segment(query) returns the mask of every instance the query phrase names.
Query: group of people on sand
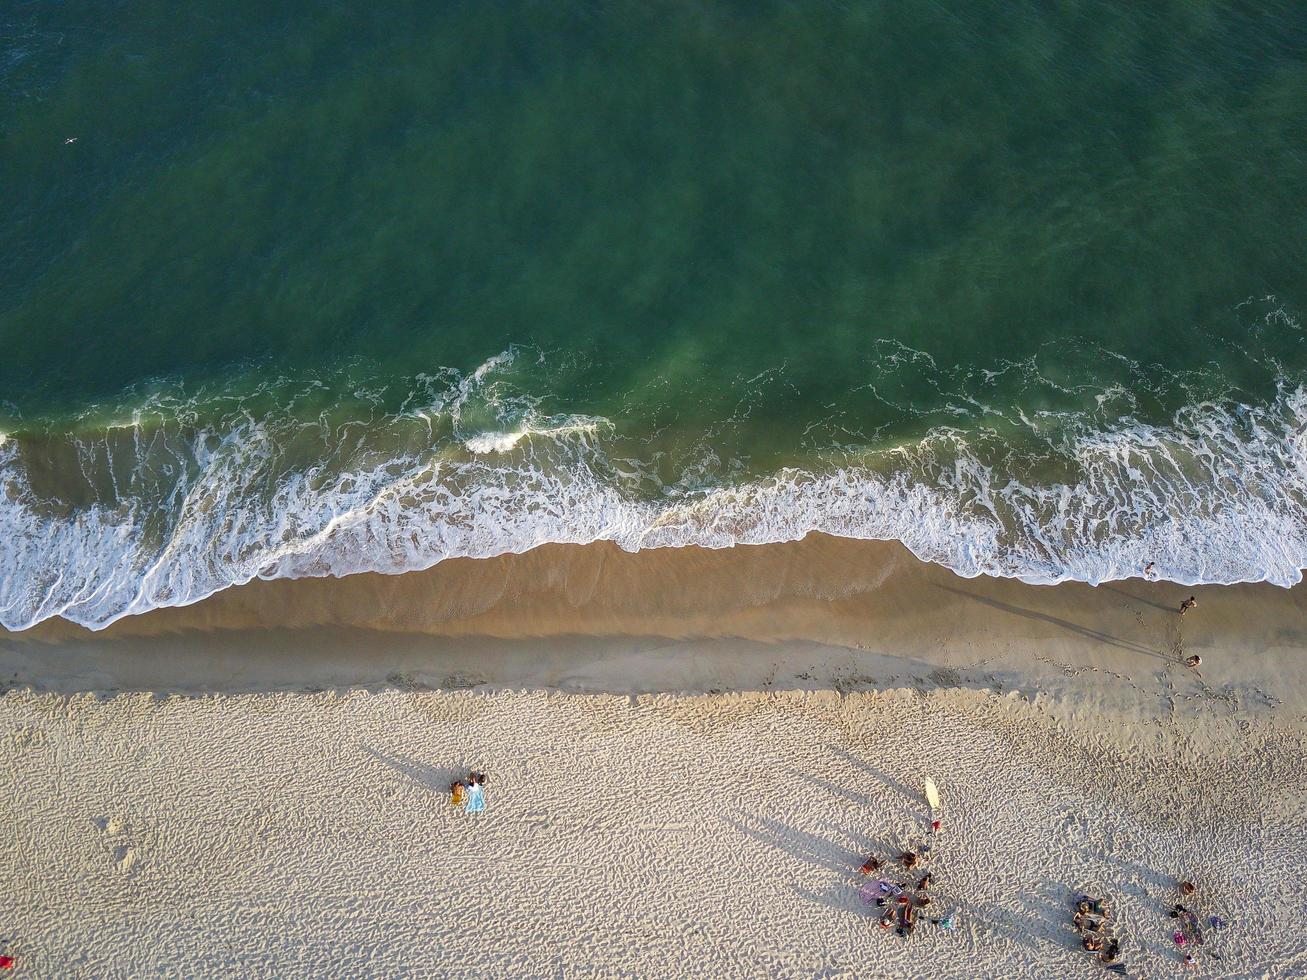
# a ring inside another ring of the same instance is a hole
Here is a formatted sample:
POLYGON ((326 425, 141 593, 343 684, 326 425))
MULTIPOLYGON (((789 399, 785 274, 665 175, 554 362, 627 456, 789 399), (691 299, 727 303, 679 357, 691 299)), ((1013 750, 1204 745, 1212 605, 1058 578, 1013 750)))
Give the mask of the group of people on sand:
POLYGON ((1115 938, 1108 908, 1103 900, 1082 894, 1075 901, 1071 924, 1074 929, 1081 937, 1081 943, 1085 951, 1093 955, 1109 968, 1117 972, 1125 972, 1124 965, 1120 963, 1120 942, 1115 938))
MULTIPOLYGON (((923 867, 931 851, 931 844, 927 842, 912 850, 908 850, 899 855, 897 862, 902 868, 902 874, 890 871, 891 862, 881 860, 873 855, 866 860, 859 870, 864 876, 880 872, 882 877, 861 887, 860 892, 865 904, 882 909, 878 924, 885 929, 894 928, 896 935, 905 938, 913 934, 918 922, 933 902, 927 891, 934 880, 932 874, 923 867)), ((954 920, 952 914, 936 918, 929 918, 929 922, 947 930, 953 928, 954 920)), ((932 832, 939 830, 939 820, 932 823, 932 832)))
POLYGON ((461 808, 470 813, 481 813, 485 811, 484 787, 486 783, 486 774, 478 772, 471 772, 467 778, 453 781, 450 785, 451 803, 456 808, 461 808))
MULTIPOLYGON (((1114 936, 1108 908, 1102 900, 1081 894, 1075 901, 1071 925, 1080 936, 1083 948, 1096 957, 1109 969, 1125 974, 1125 966, 1120 961, 1120 943, 1114 936)), ((1182 952, 1182 962, 1189 967, 1197 966, 1195 950, 1204 947, 1205 939, 1198 915, 1184 904, 1178 902, 1172 905, 1168 915, 1177 922, 1171 939, 1182 952)), ((1186 881, 1178 884, 1182 898, 1190 899, 1197 890, 1192 883, 1186 881)), ((1214 929, 1223 928, 1227 923, 1219 916, 1211 915, 1207 924, 1214 929)), ((1222 959, 1219 954, 1210 950, 1204 950, 1211 958, 1222 959)))

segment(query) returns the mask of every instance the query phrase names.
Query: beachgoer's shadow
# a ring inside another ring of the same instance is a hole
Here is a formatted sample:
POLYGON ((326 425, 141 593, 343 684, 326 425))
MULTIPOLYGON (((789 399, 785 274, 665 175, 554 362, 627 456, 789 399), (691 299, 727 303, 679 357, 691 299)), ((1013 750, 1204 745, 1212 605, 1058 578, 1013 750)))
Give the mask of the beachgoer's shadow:
POLYGON ((827 747, 830 752, 864 773, 872 777, 899 797, 905 816, 910 820, 925 825, 929 822, 929 806, 924 796, 924 792, 915 790, 844 749, 828 743, 827 747))
POLYGON ((789 826, 778 820, 765 817, 756 817, 747 821, 743 818, 726 818, 726 822, 740 833, 766 846, 794 857, 815 868, 843 875, 850 873, 860 865, 865 858, 849 844, 844 844, 820 835, 789 826))
POLYGON ((860 807, 870 807, 878 805, 877 801, 865 794, 843 788, 828 780, 808 772, 790 770, 791 775, 795 778, 803 780, 811 784, 816 788, 830 794, 840 797, 860 807))
MULTIPOLYGON (((1034 896, 1023 896, 1022 900, 1029 910, 1031 922, 1031 932, 1045 939, 1081 953, 1085 952, 1080 934, 1076 932, 1073 922, 1076 901, 1084 893, 1084 889, 1075 889, 1062 882, 1046 881, 1036 887, 1034 896)), ((1092 890, 1107 897, 1114 917, 1117 904, 1115 891, 1096 886, 1092 890)), ((1113 928, 1117 924, 1113 918, 1113 928)))
POLYGON ((447 793, 452 782, 456 779, 466 775, 467 770, 463 768, 433 766, 427 763, 385 754, 365 744, 359 743, 362 750, 372 757, 413 780, 425 788, 434 792, 447 793))
POLYGON ((841 831, 843 841, 795 828, 775 819, 735 817, 726 819, 726 823, 743 835, 766 847, 802 861, 816 871, 825 872, 816 879, 826 881, 824 889, 791 884, 790 890, 801 897, 832 909, 865 912, 866 906, 858 892, 859 876, 857 870, 869 854, 887 854, 889 846, 886 842, 877 842, 860 833, 841 831))
POLYGON ((1175 613, 1177 610, 1175 606, 1167 605, 1139 596, 1120 588, 1110 585, 1104 584, 1099 587, 1107 591, 1113 592, 1135 602, 1152 607, 1167 613, 1175 613))
POLYGON ((935 585, 940 589, 962 596, 971 600, 1017 616, 1054 625, 1062 629, 1106 645, 1164 660, 1173 659, 1162 652, 1135 641, 1126 639, 1046 613, 1014 605, 976 593, 943 585, 935 585))
POLYGON ((981 931, 1037 952, 1051 945, 1072 952, 1082 953, 1078 938, 1070 925, 1072 911, 1069 892, 1062 884, 1047 882, 1036 887, 1033 894, 1023 893, 1018 896, 1019 908, 1011 908, 995 905, 975 909, 972 913, 976 925, 981 931))

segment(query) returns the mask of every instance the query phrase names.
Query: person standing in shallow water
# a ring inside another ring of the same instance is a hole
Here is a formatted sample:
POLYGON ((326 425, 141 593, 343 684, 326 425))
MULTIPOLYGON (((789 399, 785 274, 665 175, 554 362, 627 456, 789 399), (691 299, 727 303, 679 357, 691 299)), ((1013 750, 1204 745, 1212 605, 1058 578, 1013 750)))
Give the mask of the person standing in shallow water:
POLYGON ((1179 610, 1179 614, 1183 616, 1188 611, 1197 605, 1196 597, 1191 595, 1188 599, 1184 600, 1180 605, 1179 610))

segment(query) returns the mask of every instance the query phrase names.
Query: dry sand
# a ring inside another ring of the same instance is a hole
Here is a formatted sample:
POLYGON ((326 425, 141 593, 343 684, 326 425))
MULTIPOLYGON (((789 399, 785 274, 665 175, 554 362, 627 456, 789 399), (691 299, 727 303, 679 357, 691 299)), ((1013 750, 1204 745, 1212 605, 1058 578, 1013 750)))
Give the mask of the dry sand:
POLYGON ((1302 591, 1255 587, 1198 590, 1200 607, 1182 620, 1171 610, 1190 590, 1140 582, 1100 589, 957 579, 894 548, 817 539, 774 548, 627 556, 602 549, 562 549, 390 579, 253 584, 192 608, 149 615, 94 635, 59 624, 0 639, 0 744, 7 894, 0 931, 27 976, 485 976, 1067 977, 1099 973, 1066 924, 1070 896, 1085 889, 1110 899, 1131 977, 1184 975, 1166 912, 1182 877, 1199 886, 1192 907, 1230 920, 1199 952, 1196 976, 1307 976, 1307 806, 1302 591), (923 840, 929 818, 920 787, 929 774, 944 794, 943 828, 930 859, 935 907, 958 911, 954 932, 923 924, 907 942, 881 929, 858 895, 859 863, 923 840), (452 811, 444 789, 470 766, 491 773, 486 815, 452 811), (1195 651, 1204 659, 1198 672, 1180 662, 1195 651))

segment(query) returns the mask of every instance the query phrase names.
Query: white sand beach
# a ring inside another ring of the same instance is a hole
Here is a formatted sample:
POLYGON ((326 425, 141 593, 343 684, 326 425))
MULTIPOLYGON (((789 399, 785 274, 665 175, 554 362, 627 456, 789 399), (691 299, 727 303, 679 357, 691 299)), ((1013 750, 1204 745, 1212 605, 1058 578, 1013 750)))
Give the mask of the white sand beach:
MULTIPOLYGON (((218 620, 231 610, 197 607, 93 636, 67 630, 3 637, 0 664, 9 685, 0 701, 6 901, 1 936, 21 975, 69 977, 206 976, 522 976, 1069 977, 1099 973, 1069 925, 1071 899, 1082 890, 1107 900, 1128 976, 1289 977, 1307 974, 1303 660, 1299 589, 1206 589, 1183 623, 1164 599, 1188 589, 1142 583, 1099 589, 966 581, 896 555, 892 575, 850 574, 851 587, 833 599, 796 587, 725 601, 712 568, 696 569, 698 613, 665 587, 656 609, 613 610, 612 594, 534 609, 542 636, 520 636, 505 612, 480 634, 449 614, 416 626, 414 607, 391 607, 403 631, 305 621, 292 631, 218 620), (923 921, 906 940, 883 928, 858 893, 867 856, 890 857, 931 837, 922 780, 930 775, 943 795, 942 824, 925 867, 933 876, 927 913, 954 912, 951 932, 923 921), (1188 907, 1229 924, 1205 930, 1192 972, 1184 970, 1167 913, 1182 879, 1197 885, 1188 907), (453 810, 446 788, 473 768, 489 773, 486 814, 453 810), (1186 669, 1179 655, 1201 650, 1201 670, 1186 669)), ((761 565, 745 575, 729 561, 758 562, 763 553, 726 556, 720 578, 772 589, 761 565)), ((388 583, 336 582, 338 615, 349 613, 350 591, 388 583)), ((817 541, 777 559, 799 570, 811 548, 844 547, 817 541)), ((283 602, 286 619, 313 618, 283 602)), ((515 595, 504 609, 531 608, 515 595)))

